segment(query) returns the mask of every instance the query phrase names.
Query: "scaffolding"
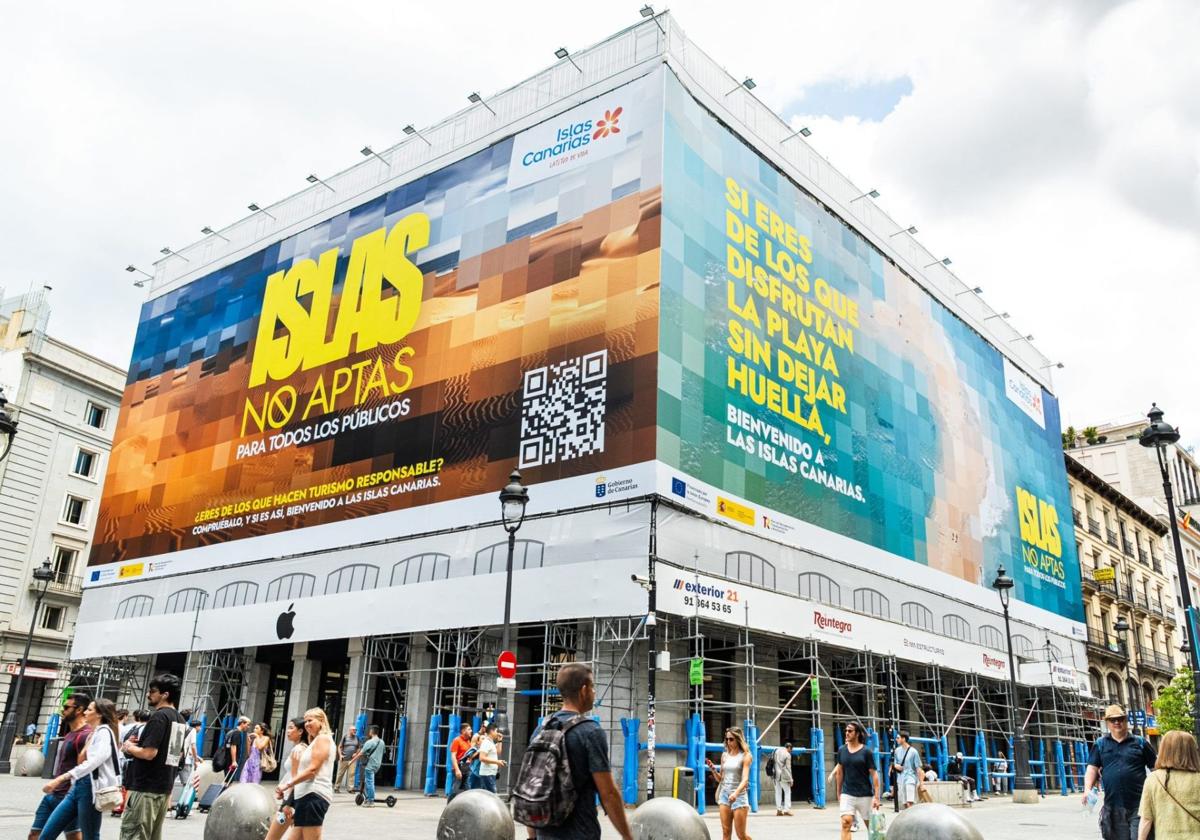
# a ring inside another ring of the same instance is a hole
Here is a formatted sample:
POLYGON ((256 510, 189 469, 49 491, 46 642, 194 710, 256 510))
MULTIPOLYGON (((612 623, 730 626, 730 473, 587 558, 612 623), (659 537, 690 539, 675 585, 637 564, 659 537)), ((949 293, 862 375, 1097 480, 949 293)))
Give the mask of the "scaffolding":
POLYGON ((247 677, 254 665, 253 656, 240 649, 189 652, 186 664, 181 708, 191 708, 193 719, 200 719, 199 747, 202 754, 206 754, 205 745, 211 741, 213 751, 222 744, 225 733, 234 727, 246 704, 247 677))
POLYGON ((114 656, 72 661, 66 662, 64 670, 68 675, 65 688, 85 692, 95 698, 103 697, 111 700, 120 708, 136 709, 145 705, 145 698, 153 667, 153 659, 148 657, 118 657, 114 656))
POLYGON ((364 643, 363 668, 357 700, 358 714, 354 724, 361 739, 365 734, 368 723, 380 726, 386 748, 380 770, 381 779, 393 772, 395 787, 403 788, 406 772, 404 757, 406 753, 408 735, 409 673, 411 662, 412 637, 408 634, 368 637, 364 643))

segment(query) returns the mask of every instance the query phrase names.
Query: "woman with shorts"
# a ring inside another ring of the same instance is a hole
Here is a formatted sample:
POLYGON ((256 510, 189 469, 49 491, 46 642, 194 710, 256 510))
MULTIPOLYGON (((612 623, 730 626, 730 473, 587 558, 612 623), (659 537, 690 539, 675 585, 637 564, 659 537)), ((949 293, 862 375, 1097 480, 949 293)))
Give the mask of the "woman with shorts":
POLYGON ((300 757, 300 752, 307 746, 307 734, 304 729, 304 717, 298 717, 287 721, 284 738, 292 745, 290 752, 280 764, 280 780, 275 792, 276 799, 282 800, 278 812, 264 840, 279 840, 293 823, 294 809, 294 798, 289 796, 286 787, 293 776, 294 768, 300 757))
POLYGON ((278 792, 285 795, 291 790, 294 797, 293 829, 289 834, 289 840, 317 840, 321 838, 324 819, 333 798, 333 772, 335 748, 327 716, 321 708, 311 708, 303 714, 303 727, 309 738, 308 747, 293 749, 293 767, 291 780, 279 787, 278 792))
POLYGON ((751 840, 745 829, 749 810, 748 785, 751 773, 751 754, 745 737, 740 727, 725 730, 723 751, 720 768, 710 760, 705 761, 718 786, 717 801, 719 806, 723 840, 731 840, 734 828, 740 840, 751 840))

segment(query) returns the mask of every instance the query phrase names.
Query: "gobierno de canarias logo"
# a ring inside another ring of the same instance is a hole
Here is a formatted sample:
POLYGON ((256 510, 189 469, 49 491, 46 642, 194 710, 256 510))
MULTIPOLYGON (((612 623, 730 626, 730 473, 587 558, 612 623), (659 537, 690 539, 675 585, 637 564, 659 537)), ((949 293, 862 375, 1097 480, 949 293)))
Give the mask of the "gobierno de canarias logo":
POLYGON ((583 149, 593 142, 602 140, 621 133, 620 120, 623 109, 623 105, 610 109, 605 109, 602 117, 567 123, 556 130, 553 143, 548 146, 527 152, 521 159, 522 166, 528 167, 541 162, 555 159, 570 152, 583 149))

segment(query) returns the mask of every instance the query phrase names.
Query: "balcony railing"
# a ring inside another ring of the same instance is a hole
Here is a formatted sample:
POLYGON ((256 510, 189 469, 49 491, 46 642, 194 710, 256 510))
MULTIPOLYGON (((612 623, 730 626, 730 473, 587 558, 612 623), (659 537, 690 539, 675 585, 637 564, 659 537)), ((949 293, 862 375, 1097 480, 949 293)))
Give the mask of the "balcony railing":
POLYGON ((1075 509, 1072 509, 1072 516, 1075 527, 1082 527, 1082 517, 1079 511, 1075 509))
POLYGON ((1145 565, 1150 565, 1151 561, 1151 557, 1149 552, 1139 546, 1137 550, 1138 559, 1145 565))
MULTIPOLYGON (((80 576, 57 574, 50 580, 46 588, 46 592, 71 595, 81 595, 83 578, 80 576)), ((31 577, 30 584, 30 590, 37 590, 41 588, 41 584, 31 577)))
POLYGON ((1098 521, 1089 517, 1087 521, 1087 525, 1088 531, 1097 537, 1102 537, 1101 525, 1098 521))
POLYGON ((1169 658, 1163 653, 1138 645, 1137 649, 1138 653, 1138 665, 1139 669, 1151 669, 1156 670, 1165 674, 1174 674, 1174 669, 1169 658))
POLYGON ((1128 583, 1117 580, 1116 582, 1116 597, 1120 600, 1132 604, 1133 602, 1133 592, 1128 583))
POLYGON ((1146 594, 1142 592, 1134 591, 1134 606, 1148 613, 1150 609, 1149 599, 1146 594))
POLYGON ((1087 627, 1087 644, 1089 648, 1103 654, 1125 660, 1129 658, 1126 644, 1115 636, 1105 632, 1100 628, 1090 624, 1087 627))
POLYGON ((1160 598, 1151 598, 1149 605, 1149 611, 1153 614, 1161 617, 1165 615, 1163 603, 1160 598))
POLYGON ((1133 545, 1128 540, 1123 538, 1122 541, 1122 547, 1123 553, 1131 558, 1135 556, 1135 550, 1133 545))
POLYGON ((1110 528, 1105 533, 1108 539, 1108 544, 1115 548, 1120 548, 1121 544, 1117 539, 1117 532, 1110 528))

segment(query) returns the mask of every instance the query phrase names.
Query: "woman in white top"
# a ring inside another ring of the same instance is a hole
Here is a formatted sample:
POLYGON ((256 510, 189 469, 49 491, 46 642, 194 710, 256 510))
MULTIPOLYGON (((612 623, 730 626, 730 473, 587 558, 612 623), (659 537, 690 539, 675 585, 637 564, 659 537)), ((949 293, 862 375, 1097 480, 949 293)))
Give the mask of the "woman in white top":
POLYGON ((304 729, 309 739, 309 746, 295 749, 289 758, 292 763, 292 775, 290 780, 277 789, 283 794, 292 789, 295 800, 292 831, 288 835, 290 840, 321 840, 324 817, 333 798, 333 759, 336 752, 327 716, 321 708, 311 708, 303 715, 304 729))
POLYGON ((278 813, 272 822, 265 840, 279 840, 293 823, 294 809, 294 799, 287 799, 286 788, 292 777, 293 771, 293 757, 298 761, 300 754, 307 744, 307 734, 304 729, 304 718, 298 717, 287 721, 284 737, 290 747, 280 764, 280 780, 275 792, 276 798, 282 800, 278 813))
POLYGON ((79 764, 65 773, 49 781, 43 789, 47 794, 69 778, 72 782, 72 788, 55 809, 43 827, 40 836, 43 840, 55 840, 68 826, 77 825, 84 840, 100 840, 101 812, 96 809, 94 802, 96 791, 119 786, 119 773, 116 759, 118 726, 115 705, 112 701, 101 698, 90 703, 84 713, 85 723, 93 728, 79 764))

